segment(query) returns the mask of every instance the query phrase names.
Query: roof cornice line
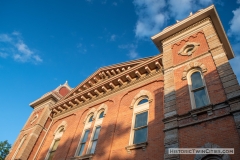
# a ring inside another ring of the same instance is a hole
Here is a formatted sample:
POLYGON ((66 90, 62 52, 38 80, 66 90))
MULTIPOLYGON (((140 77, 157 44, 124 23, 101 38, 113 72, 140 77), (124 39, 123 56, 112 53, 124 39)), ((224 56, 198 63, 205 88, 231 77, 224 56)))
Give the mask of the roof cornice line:
MULTIPOLYGON (((79 101, 78 103, 80 103, 80 101, 76 98, 80 98, 79 97, 85 101, 90 100, 83 96, 86 95, 87 93, 88 97, 92 98, 93 97, 90 92, 100 88, 101 86, 102 88, 102 89, 106 91, 106 88, 103 88, 104 86, 109 84, 110 83, 114 81, 112 80, 120 80, 123 76, 127 76, 131 73, 133 73, 135 72, 142 67, 159 60, 162 56, 162 54, 160 55, 155 56, 148 60, 127 70, 119 74, 97 84, 79 93, 61 101, 60 101, 50 108, 52 109, 62 105, 69 102, 69 101, 74 100, 79 101)), ((156 63, 154 65, 158 66, 156 67, 158 68, 163 66, 159 64, 159 62, 156 63)), ((149 70, 148 66, 147 68, 144 68, 148 70, 149 70)), ((114 86, 112 86, 113 88, 111 89, 114 89, 114 86)), ((127 80, 129 78, 128 76, 127 80)), ((110 87, 112 85, 111 83, 110 87)), ((145 71, 148 72, 150 71, 145 71)))
MULTIPOLYGON (((144 82, 146 79, 150 79, 160 74, 161 74, 163 73, 159 70, 156 72, 152 73, 149 75, 145 77, 140 78, 139 80, 135 81, 132 83, 126 85, 120 88, 115 89, 117 90, 112 90, 106 93, 107 94, 102 94, 101 96, 97 97, 94 99, 92 99, 86 102, 76 106, 77 107, 73 107, 65 111, 61 111, 63 112, 56 114, 58 115, 52 116, 55 117, 60 116, 68 112, 70 112, 77 109, 78 108, 84 107, 89 105, 90 104, 91 104, 96 101, 98 102, 95 104, 94 105, 102 103, 103 102, 99 102, 100 99, 105 98, 109 95, 113 93, 115 93, 125 89, 128 87, 129 87, 138 83, 144 82)), ((143 85, 146 85, 150 83, 152 83, 152 81, 151 82, 147 82, 146 84, 143 85)), ((104 101, 109 101, 109 99, 104 99, 104 101)), ((156 81, 160 81, 158 80, 153 80, 156 81)), ((162 81, 164 80, 159 80, 162 81)), ((52 109, 54 109, 53 107, 52 109)))
MULTIPOLYGON (((68 97, 75 92, 75 91, 79 89, 87 83, 92 79, 98 75, 96 74, 101 74, 103 70, 104 71, 110 69, 116 68, 117 67, 121 67, 125 65, 130 65, 137 64, 137 65, 142 62, 147 61, 145 60, 150 59, 154 57, 155 56, 150 56, 152 57, 148 57, 139 59, 126 62, 124 62, 108 66, 99 68, 97 71, 96 71, 90 76, 78 85, 75 89, 71 90, 72 91, 68 93, 65 97, 66 97, 70 98, 68 97)), ((65 98, 61 99, 64 100, 65 100, 65 98)), ((101 81, 100 78, 99 80, 101 81)))

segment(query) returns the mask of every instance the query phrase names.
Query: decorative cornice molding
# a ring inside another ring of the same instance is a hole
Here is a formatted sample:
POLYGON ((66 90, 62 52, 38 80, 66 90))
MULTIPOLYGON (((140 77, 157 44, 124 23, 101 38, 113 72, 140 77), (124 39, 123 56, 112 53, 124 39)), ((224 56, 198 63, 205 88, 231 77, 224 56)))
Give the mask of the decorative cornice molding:
MULTIPOLYGON (((99 100, 107 97, 107 96, 120 91, 125 89, 129 87, 138 83, 140 83, 145 80, 147 79, 151 79, 153 77, 157 75, 162 74, 161 70, 159 70, 155 72, 150 74, 149 75, 145 77, 141 77, 141 78, 130 83, 125 84, 127 85, 122 86, 110 91, 105 94, 101 94, 101 95, 84 103, 79 104, 74 107, 68 109, 68 110, 60 112, 57 111, 58 114, 54 114, 53 116, 54 118, 60 116, 61 116, 68 112, 73 112, 71 111, 78 109, 76 108, 81 108, 87 106, 87 105, 99 100)), ((106 101, 110 101, 107 99, 102 102, 97 102, 97 104, 94 104, 94 106, 98 104, 104 103, 106 101)), ((55 110, 54 108, 53 110, 55 110)))
POLYGON ((196 23, 188 27, 187 27, 184 29, 176 33, 161 41, 163 44, 165 41, 169 41, 168 40, 173 38, 183 33, 184 32, 185 32, 193 28, 198 25, 207 21, 211 21, 211 19, 212 18, 209 17, 205 18, 200 21, 199 21, 196 23))
POLYGON ((146 77, 150 77, 162 71, 161 68, 161 61, 162 55, 158 55, 136 66, 131 68, 126 72, 122 72, 121 74, 114 76, 109 79, 105 81, 103 81, 97 85, 94 85, 86 90, 71 97, 62 101, 59 101, 58 103, 51 107, 53 114, 58 114, 76 106, 86 104, 92 101, 110 94, 117 91, 117 90, 122 89, 130 85, 130 84, 134 84, 140 80, 142 80, 146 78, 146 77), (63 104, 68 104, 67 106, 63 104))

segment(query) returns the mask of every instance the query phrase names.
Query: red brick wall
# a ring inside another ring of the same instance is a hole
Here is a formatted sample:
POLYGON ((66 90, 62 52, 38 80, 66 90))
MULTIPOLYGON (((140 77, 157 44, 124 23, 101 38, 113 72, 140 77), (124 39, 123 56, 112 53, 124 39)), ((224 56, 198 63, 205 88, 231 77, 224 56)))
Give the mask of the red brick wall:
POLYGON ((201 31, 200 31, 176 43, 172 45, 173 63, 173 65, 176 65, 180 63, 184 62, 188 60, 190 60, 208 51, 208 45, 205 38, 204 33, 201 31), (200 45, 191 56, 186 56, 178 55, 179 50, 188 42, 195 42, 200 44, 200 45))
MULTIPOLYGON (((235 151, 234 155, 230 155, 231 159, 235 160, 239 159, 240 155, 240 139, 236 130, 235 124, 232 116, 228 116, 222 118, 213 120, 183 128, 182 127, 179 131, 179 144, 181 148, 198 148, 202 147, 206 143, 210 143, 215 144, 221 147, 222 148, 232 148, 236 149, 233 151, 235 151)), ((190 160, 194 159, 195 155, 181 155, 181 159, 186 160, 190 160)))
MULTIPOLYGON (((104 102, 108 107, 107 113, 103 120, 96 150, 93 159, 113 159, 117 159, 122 157, 122 159, 154 159, 158 157, 162 157, 164 153, 163 139, 164 137, 163 128, 164 126, 162 122, 163 116, 163 81, 161 76, 160 81, 147 82, 148 84, 140 87, 129 89, 129 91, 123 91, 113 96, 108 98, 109 100, 104 102), (149 144, 144 152, 142 149, 133 150, 131 154, 128 154, 125 148, 129 143, 131 128, 133 109, 129 108, 134 97, 143 89, 148 91, 152 93, 153 97, 153 102, 150 103, 149 114, 148 142, 149 144)), ((66 120, 67 124, 66 130, 62 137, 57 150, 54 159, 57 160, 65 159, 67 157, 68 159, 74 156, 82 134, 84 126, 83 122, 88 112, 92 108, 84 108, 77 111, 73 114, 59 120, 52 125, 47 137, 38 157, 38 159, 44 159, 50 146, 53 141, 53 133, 62 122, 66 120)), ((88 139, 86 146, 88 146, 90 139, 91 134, 93 130, 93 123, 89 134, 88 139)), ((102 103, 90 107, 94 107, 97 109, 102 103)))

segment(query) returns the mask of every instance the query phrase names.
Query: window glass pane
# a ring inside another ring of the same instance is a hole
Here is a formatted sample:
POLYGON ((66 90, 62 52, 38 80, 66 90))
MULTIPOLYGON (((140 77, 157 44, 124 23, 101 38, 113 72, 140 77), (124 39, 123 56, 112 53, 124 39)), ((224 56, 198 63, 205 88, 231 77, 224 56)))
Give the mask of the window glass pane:
POLYGON ((136 130, 135 129, 134 136, 134 142, 133 143, 135 144, 142 143, 147 141, 147 127, 143 128, 140 129, 136 130))
POLYGON ((48 160, 52 160, 53 157, 55 152, 51 152, 49 156, 48 160))
POLYGON ((87 140, 88 135, 90 130, 86 130, 83 137, 82 142, 83 143, 85 143, 87 140))
POLYGON ((96 128, 93 139, 94 140, 98 139, 99 134, 101 127, 99 126, 100 127, 96 127, 96 128))
POLYGON ((89 119, 88 123, 89 122, 92 122, 93 120, 93 114, 89 119))
POLYGON ((142 126, 146 126, 147 124, 148 112, 144 112, 140 114, 138 114, 136 115, 135 124, 134 128, 137 128, 142 126))
POLYGON ((195 89, 203 86, 202 78, 200 72, 196 72, 192 74, 191 77, 192 85, 192 89, 195 89))
POLYGON ((93 140, 91 148, 90 153, 94 153, 95 149, 96 149, 97 141, 98 140, 94 141, 93 140))
POLYGON ((102 111, 99 116, 99 119, 104 117, 104 111, 102 111))
POLYGON ((60 139, 57 140, 56 139, 52 148, 52 151, 55 151, 57 149, 60 139))
POLYGON ((137 104, 140 105, 148 102, 148 99, 143 99, 137 104))
POLYGON ((196 108, 203 107, 201 106, 206 106, 208 103, 206 95, 205 89, 201 89, 203 90, 199 90, 195 92, 194 91, 194 95, 196 106, 196 108))
POLYGON ((82 155, 85 145, 85 143, 83 143, 83 145, 82 143, 79 151, 79 155, 82 155))

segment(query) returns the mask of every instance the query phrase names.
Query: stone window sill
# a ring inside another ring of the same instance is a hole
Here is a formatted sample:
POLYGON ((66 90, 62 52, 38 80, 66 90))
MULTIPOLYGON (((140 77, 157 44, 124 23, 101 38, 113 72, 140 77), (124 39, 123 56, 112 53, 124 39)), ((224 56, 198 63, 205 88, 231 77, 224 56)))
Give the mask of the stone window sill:
POLYGON ((71 160, 91 160, 94 154, 87 154, 85 155, 73 157, 72 156, 71 160))
POLYGON ((142 148, 142 150, 145 150, 148 144, 148 142, 142 142, 144 143, 135 144, 127 146, 125 148, 129 154, 131 151, 132 150, 133 150, 137 149, 142 148))

